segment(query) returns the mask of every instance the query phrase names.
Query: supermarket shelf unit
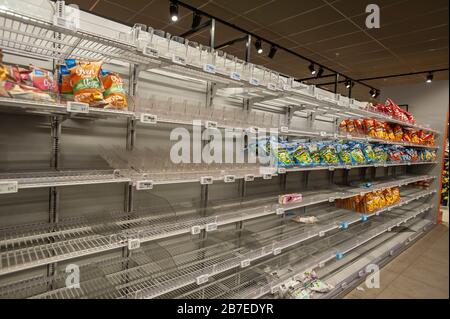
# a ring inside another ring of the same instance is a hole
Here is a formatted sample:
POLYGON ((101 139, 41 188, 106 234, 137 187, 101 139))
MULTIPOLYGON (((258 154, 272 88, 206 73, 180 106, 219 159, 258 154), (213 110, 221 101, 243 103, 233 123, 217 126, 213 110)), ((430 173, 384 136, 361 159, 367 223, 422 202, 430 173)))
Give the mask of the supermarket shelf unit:
MULTIPOLYGON (((437 191, 410 186, 416 182, 433 180, 435 176, 424 174, 396 176, 396 168, 428 167, 438 162, 404 162, 283 168, 272 174, 261 174, 257 167, 231 168, 212 172, 208 170, 192 172, 177 171, 173 173, 137 170, 133 167, 105 170, 63 170, 60 164, 61 127, 65 120, 123 119, 127 121, 126 148, 130 152, 136 147, 136 131, 155 127, 159 124, 192 125, 194 119, 200 122, 203 129, 221 129, 242 132, 276 127, 280 135, 308 139, 349 140, 435 149, 439 147, 387 141, 338 133, 338 124, 343 118, 370 117, 439 134, 436 130, 424 125, 407 123, 364 109, 363 103, 296 82, 293 78, 249 63, 240 65, 242 74, 231 79, 228 69, 206 63, 202 65, 176 62, 178 56, 149 54, 135 43, 81 30, 72 30, 56 25, 48 18, 39 18, 0 9, 0 45, 9 55, 22 54, 59 63, 68 57, 129 64, 128 94, 136 98, 140 71, 179 79, 204 81, 206 85, 206 109, 214 109, 216 94, 242 103, 242 111, 236 111, 231 120, 211 111, 195 113, 163 114, 141 100, 132 111, 91 108, 76 112, 61 102, 42 102, 0 98, 0 112, 11 114, 21 113, 50 117, 52 149, 51 170, 0 174, 0 182, 6 194, 28 189, 49 188, 49 217, 47 222, 24 223, 0 228, 0 297, 53 298, 245 298, 256 298, 276 293, 283 284, 305 270, 316 268, 325 269, 344 259, 347 253, 363 248, 369 242, 404 224, 423 229, 430 221, 415 219, 433 209, 428 198, 437 191), (308 189, 307 177, 302 202, 285 205, 277 204, 277 197, 281 192, 249 197, 245 193, 246 184, 256 178, 266 180, 279 176, 286 189, 286 176, 298 172, 309 174, 318 171, 327 171, 332 182, 335 170, 391 168, 394 178, 374 179, 372 188, 330 185, 308 189), (125 210, 108 214, 89 214, 64 218, 60 217, 59 188, 68 186, 125 183, 125 210), (155 186, 185 183, 201 183, 200 207, 186 208, 168 204, 140 214, 134 207, 134 199, 142 181, 147 191, 155 186), (333 201, 397 186, 402 188, 401 200, 370 215, 362 215, 348 210, 332 208, 333 201), (217 203, 208 201, 208 186, 214 181, 233 182, 237 180, 241 191, 241 198, 217 203), (65 288, 64 263, 76 259, 83 273, 82 289, 65 288), (318 224, 298 226, 290 218, 308 207, 319 219, 318 224), (276 107, 281 115, 270 115, 269 122, 256 121, 256 109, 269 114, 276 107), (314 129, 313 124, 324 117, 333 124, 331 130, 314 129), (295 117, 307 119, 307 128, 297 128, 295 117), (265 272, 266 267, 276 267, 279 273, 275 275, 265 272), (45 274, 26 273, 43 267, 47 268, 45 274), (119 251, 121 256, 111 257, 107 253, 119 251), (186 241, 186 236, 192 236, 193 240, 186 241), (210 182, 202 183, 206 176, 210 182), (95 260, 83 259, 94 256, 95 260)), ((341 277, 355 275, 345 267, 330 277, 337 287, 341 277)), ((215 61, 215 53, 207 52, 207 61, 215 61)))

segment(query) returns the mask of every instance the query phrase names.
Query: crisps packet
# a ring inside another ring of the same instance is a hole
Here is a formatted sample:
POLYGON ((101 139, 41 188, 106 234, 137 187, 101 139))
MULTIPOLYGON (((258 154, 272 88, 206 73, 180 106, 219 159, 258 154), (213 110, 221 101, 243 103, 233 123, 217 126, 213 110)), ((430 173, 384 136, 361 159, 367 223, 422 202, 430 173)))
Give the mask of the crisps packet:
POLYGON ((102 106, 106 103, 103 98, 103 86, 99 78, 99 75, 102 63, 101 61, 97 61, 91 62, 70 59, 66 60, 67 69, 69 69, 71 77, 70 77, 73 88, 74 100, 78 102, 88 103, 92 106, 102 106))
POLYGON ((123 79, 117 73, 113 73, 102 69, 101 72, 101 79, 104 89, 103 95, 105 100, 108 104, 107 108, 123 109, 127 109, 127 104, 126 95, 125 91, 123 87, 123 79))
POLYGON ((298 143, 300 144, 295 144, 290 147, 290 154, 291 156, 294 160, 297 165, 304 166, 309 166, 313 164, 313 161, 309 153, 309 149, 308 149, 307 145, 306 145, 302 143, 298 143))

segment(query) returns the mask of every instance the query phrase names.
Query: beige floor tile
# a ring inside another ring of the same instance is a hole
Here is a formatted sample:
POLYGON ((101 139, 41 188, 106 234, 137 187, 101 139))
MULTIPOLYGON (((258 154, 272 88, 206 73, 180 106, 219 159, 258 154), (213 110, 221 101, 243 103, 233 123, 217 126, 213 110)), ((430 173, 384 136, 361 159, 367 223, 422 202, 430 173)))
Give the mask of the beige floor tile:
POLYGON ((396 290, 402 293, 402 295, 407 295, 412 298, 421 299, 448 298, 448 290, 445 290, 434 287, 424 283, 417 280, 411 279, 405 276, 401 275, 394 280, 388 289, 391 287, 396 290))
POLYGON ((379 294, 377 295, 376 299, 410 299, 413 298, 409 295, 405 294, 405 292, 392 287, 393 286, 390 286, 384 290, 379 294))

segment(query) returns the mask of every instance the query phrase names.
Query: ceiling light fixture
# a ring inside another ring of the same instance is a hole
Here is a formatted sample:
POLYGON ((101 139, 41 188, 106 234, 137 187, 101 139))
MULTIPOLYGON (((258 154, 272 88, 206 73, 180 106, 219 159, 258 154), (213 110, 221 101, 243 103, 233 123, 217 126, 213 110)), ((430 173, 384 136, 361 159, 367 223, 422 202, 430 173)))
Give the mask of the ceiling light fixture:
POLYGON ((319 71, 318 69, 317 77, 320 78, 323 74, 324 73, 324 69, 320 66, 319 71))
POLYGON ((434 77, 433 75, 434 74, 430 72, 427 76, 426 83, 430 83, 432 82, 434 77))
POLYGON ((272 45, 269 52, 268 57, 271 59, 273 59, 277 51, 277 47, 274 45, 272 45))
POLYGON ((315 76, 316 72, 315 67, 313 63, 311 63, 308 68, 313 76, 314 74, 315 76))
POLYGON ((377 98, 379 96, 380 92, 377 90, 373 88, 372 88, 369 93, 370 93, 371 97, 373 98, 377 98))
POLYGON ((175 1, 171 1, 170 4, 170 15, 171 21, 175 22, 178 21, 178 5, 175 1))
POLYGON ((351 80, 347 79, 347 81, 346 79, 344 83, 345 85, 345 86, 347 89, 351 87, 352 85, 353 87, 353 84, 351 80))
POLYGON ((259 54, 263 53, 262 44, 260 39, 257 39, 255 42, 255 47, 257 51, 258 55, 259 54))
POLYGON ((200 25, 202 17, 198 12, 194 11, 193 14, 191 29, 195 29, 200 25))

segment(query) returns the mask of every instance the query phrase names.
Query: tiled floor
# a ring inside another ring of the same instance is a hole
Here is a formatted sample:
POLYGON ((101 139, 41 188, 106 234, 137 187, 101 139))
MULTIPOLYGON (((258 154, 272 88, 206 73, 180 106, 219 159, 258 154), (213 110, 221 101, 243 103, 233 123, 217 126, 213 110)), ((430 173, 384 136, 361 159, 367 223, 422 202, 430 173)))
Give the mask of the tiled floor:
POLYGON ((438 225, 426 235, 380 270, 380 288, 367 289, 364 283, 359 287, 348 294, 345 298, 354 299, 395 299, 414 298, 418 299, 431 298, 449 298, 449 232, 448 225, 438 225))

